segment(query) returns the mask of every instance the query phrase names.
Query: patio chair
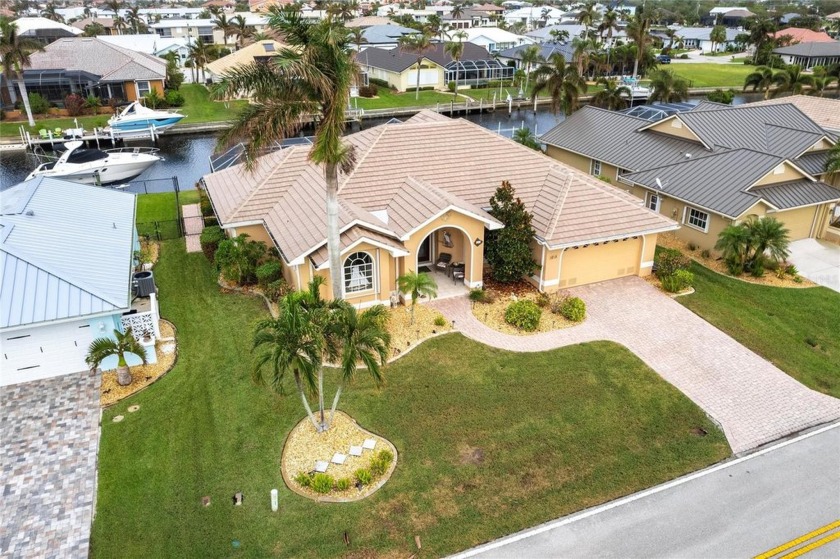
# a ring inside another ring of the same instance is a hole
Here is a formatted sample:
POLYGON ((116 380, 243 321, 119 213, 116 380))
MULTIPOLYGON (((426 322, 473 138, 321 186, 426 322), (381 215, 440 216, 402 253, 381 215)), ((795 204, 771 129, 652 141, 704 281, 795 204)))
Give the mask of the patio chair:
POLYGON ((452 259, 452 255, 448 253, 440 253, 436 262, 435 263, 435 271, 440 271, 446 273, 450 263, 452 259))
POLYGON ((43 128, 39 130, 39 134, 40 138, 44 139, 48 139, 49 138, 49 134, 47 130, 43 128))
POLYGON ((458 280, 463 280, 465 277, 465 265, 463 264, 452 267, 452 275, 453 283, 457 283, 458 280))
POLYGON ((58 127, 57 126, 54 130, 54 135, 60 137, 62 133, 62 128, 58 127))

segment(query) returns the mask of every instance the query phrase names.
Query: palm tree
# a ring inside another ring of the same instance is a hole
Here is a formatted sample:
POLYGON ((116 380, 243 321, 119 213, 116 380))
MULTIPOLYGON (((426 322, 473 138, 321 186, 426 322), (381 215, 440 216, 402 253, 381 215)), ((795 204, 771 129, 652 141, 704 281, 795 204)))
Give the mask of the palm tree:
POLYGON ((364 34, 365 29, 358 27, 354 27, 349 29, 348 33, 350 42, 356 45, 356 53, 361 52, 361 44, 369 43, 364 34))
POLYGON ((191 61, 196 74, 196 80, 198 77, 198 71, 201 71, 201 80, 205 81, 206 77, 205 72, 205 67, 211 60, 212 56, 210 46, 200 38, 188 46, 188 60, 191 61))
POLYGON ((750 238, 749 231, 740 224, 738 225, 731 225, 722 230, 715 245, 715 249, 721 252, 730 272, 734 275, 739 275, 743 273, 750 250, 750 238))
POLYGON ((425 53, 435 48, 431 41, 431 37, 425 29, 423 32, 404 35, 399 38, 399 48, 416 55, 417 77, 415 95, 415 100, 419 100, 420 79, 421 73, 421 66, 425 53))
POLYGON ((586 91, 586 83, 574 67, 566 63, 564 56, 559 53, 554 53, 549 58, 548 62, 534 71, 535 85, 531 93, 532 100, 536 99, 539 93, 545 90, 551 95, 551 109, 555 116, 561 107, 567 116, 577 109, 579 96, 586 91))
POLYGON ((41 12, 41 16, 45 18, 56 22, 63 23, 64 21, 64 17, 56 11, 56 5, 52 2, 46 3, 45 9, 41 12))
POLYGON ((245 19, 242 15, 236 15, 229 20, 230 31, 236 35, 236 46, 240 49, 244 46, 245 40, 253 37, 254 31, 252 27, 248 25, 245 19))
POLYGON ((637 13, 628 24, 626 30, 627 35, 636 48, 633 73, 634 77, 638 76, 640 64, 648 47, 652 40, 649 33, 650 25, 649 19, 642 13, 637 13))
POLYGON ((592 1, 588 1, 581 9, 576 18, 579 23, 584 26, 585 31, 584 35, 584 39, 589 39, 589 28, 595 25, 600 17, 600 13, 596 7, 596 2, 592 1))
POLYGON ((300 130, 303 115, 318 114, 314 143, 309 156, 314 163, 324 165, 326 188, 327 240, 333 297, 341 299, 339 227, 338 214, 338 170, 351 171, 354 162, 353 151, 341 141, 351 86, 359 74, 358 64, 348 52, 348 34, 342 24, 326 19, 316 22, 303 21, 299 11, 287 9, 270 14, 267 26, 282 37, 288 47, 280 48, 269 64, 253 64, 231 68, 214 90, 215 98, 232 96, 248 90, 252 101, 239 115, 233 126, 220 137, 222 145, 238 140, 245 140, 246 166, 252 170, 256 156, 263 148, 300 130))
POLYGON ((583 75, 589 64, 589 56, 593 47, 592 40, 575 37, 572 42, 572 45, 574 49, 572 58, 576 65, 579 74, 583 75))
POLYGON ((721 25, 717 25, 711 30, 709 37, 712 44, 711 52, 716 52, 716 45, 725 42, 727 36, 725 27, 721 25))
POLYGON ((106 0, 103 4, 107 9, 113 12, 114 18, 116 18, 119 14, 120 9, 124 6, 124 2, 120 0, 106 0))
POLYGON ((406 294, 410 293, 412 298, 411 305, 411 315, 410 324, 414 324, 414 312, 415 306, 420 297, 424 297, 433 298, 437 296, 437 285, 434 279, 428 273, 419 273, 412 271, 408 271, 407 273, 397 278, 397 283, 398 289, 401 293, 406 294))
POLYGON ((651 74, 651 80, 650 84, 651 92, 649 99, 651 103, 658 101, 668 103, 685 101, 688 97, 688 92, 689 86, 687 80, 674 74, 672 70, 658 70, 651 74))
POLYGON ((131 326, 124 333, 114 329, 114 338, 107 337, 97 338, 90 344, 85 361, 92 369, 98 368, 105 359, 112 356, 118 356, 117 375, 117 381, 119 385, 124 386, 130 385, 132 381, 131 373, 125 358, 125 354, 133 354, 140 358, 143 364, 147 364, 147 356, 145 348, 133 335, 131 326))
POLYGON ((127 24, 124 18, 118 15, 114 15, 112 22, 113 27, 120 35, 122 30, 127 28, 127 24))
POLYGON ((520 56, 520 64, 524 67, 525 75, 525 92, 527 93, 529 86, 529 82, 532 66, 538 63, 542 60, 540 49, 537 45, 530 45, 522 50, 520 56))
POLYGON ((794 95, 801 94, 806 87, 812 87, 814 84, 814 77, 803 72, 801 66, 795 64, 789 65, 782 70, 775 73, 773 77, 773 82, 777 87, 772 91, 771 96, 775 97, 783 93, 789 92, 794 95))
POLYGON ((454 19, 460 19, 463 15, 463 8, 461 4, 456 4, 453 7, 452 11, 451 9, 451 17, 454 19))
POLYGON ((746 19, 745 26, 749 33, 749 37, 748 42, 754 46, 755 50, 753 57, 753 64, 757 63, 758 56, 763 47, 770 39, 771 34, 775 33, 777 29, 777 25, 772 19, 758 16, 746 19))
POLYGON ((830 150, 825 165, 825 172, 832 177, 840 175, 840 143, 836 143, 830 150))
POLYGON ((211 22, 214 26, 214 29, 217 29, 221 31, 223 35, 223 42, 225 49, 227 46, 228 38, 232 31, 233 27, 225 14, 221 13, 211 22))
POLYGON ((145 27, 145 23, 141 16, 139 12, 140 8, 137 6, 133 6, 127 10, 125 18, 127 25, 132 28, 135 34, 139 34, 145 27))
POLYGON ((33 51, 43 51, 43 45, 39 42, 32 39, 24 38, 18 35, 16 24, 5 19, 0 19, 0 57, 2 61, 2 72, 6 79, 11 101, 16 103, 16 98, 14 90, 14 80, 20 78, 18 85, 28 120, 29 126, 34 127, 35 123, 31 109, 25 83, 21 75, 24 68, 31 65, 30 55, 33 51))
POLYGON ((549 34, 551 38, 551 42, 556 43, 565 43, 569 38, 569 34, 568 30, 563 30, 554 28, 549 31, 549 34))
POLYGON ((773 76, 773 72, 771 68, 765 66, 761 66, 745 77, 744 92, 749 86, 754 91, 764 92, 764 99, 768 99, 770 94, 770 86, 774 83, 773 76))
POLYGON ((768 253, 771 258, 777 261, 784 261, 789 254, 788 248, 789 244, 789 230, 785 228, 783 223, 773 218, 767 218, 761 219, 750 219, 744 224, 749 233, 750 243, 752 250, 752 255, 747 261, 747 270, 753 270, 762 266, 764 258, 768 253))
POLYGON ((673 47, 675 42, 677 39, 677 31, 673 29, 667 28, 664 32, 665 36, 667 37, 669 41, 666 50, 670 51, 673 47))
POLYGON ((88 37, 94 37, 102 35, 106 35, 107 31, 103 25, 95 21, 84 27, 83 36, 88 37))
POLYGON ((620 110, 627 107, 632 96, 632 93, 629 87, 623 85, 619 85, 618 80, 613 79, 601 78, 597 79, 597 83, 605 87, 594 94, 590 103, 591 105, 610 110, 620 110))
POLYGON ((606 40, 610 40, 610 45, 607 49, 607 63, 609 66, 612 51, 611 41, 614 31, 619 31, 619 24, 621 17, 620 13, 613 8, 609 8, 604 14, 600 23, 597 28, 599 34, 602 42, 606 42, 606 40))

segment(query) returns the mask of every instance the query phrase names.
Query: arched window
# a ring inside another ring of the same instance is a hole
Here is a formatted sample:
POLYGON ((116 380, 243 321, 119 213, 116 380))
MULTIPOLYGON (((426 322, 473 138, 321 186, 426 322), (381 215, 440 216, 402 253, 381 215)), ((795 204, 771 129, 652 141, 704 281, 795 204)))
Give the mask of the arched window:
POLYGON ((373 288, 373 261, 369 254, 362 252, 356 252, 347 257, 344 264, 344 283, 345 293, 353 293, 368 290, 373 288))

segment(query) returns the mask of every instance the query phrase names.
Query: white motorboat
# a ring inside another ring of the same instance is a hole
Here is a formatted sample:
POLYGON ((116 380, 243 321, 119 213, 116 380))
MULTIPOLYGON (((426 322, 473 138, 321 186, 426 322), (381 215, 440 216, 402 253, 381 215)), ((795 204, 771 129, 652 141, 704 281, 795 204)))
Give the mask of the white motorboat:
MULTIPOLYGON (((624 77, 621 82, 620 85, 627 87, 630 91, 630 97, 631 105, 633 101, 645 101, 650 97, 651 89, 640 85, 638 80, 633 77, 624 77)), ((623 96, 627 97, 625 93, 623 96)))
POLYGON ((79 141, 65 142, 66 150, 57 160, 41 164, 26 178, 28 180, 38 176, 61 178, 78 183, 103 185, 123 182, 135 178, 160 159, 157 148, 135 147, 103 150, 93 149, 81 149, 83 143, 79 141))
POLYGON ((111 128, 117 133, 133 131, 139 131, 153 129, 159 134, 174 125, 186 116, 174 111, 170 111, 151 109, 142 105, 139 101, 135 101, 130 104, 117 115, 110 118, 108 122, 111 128))

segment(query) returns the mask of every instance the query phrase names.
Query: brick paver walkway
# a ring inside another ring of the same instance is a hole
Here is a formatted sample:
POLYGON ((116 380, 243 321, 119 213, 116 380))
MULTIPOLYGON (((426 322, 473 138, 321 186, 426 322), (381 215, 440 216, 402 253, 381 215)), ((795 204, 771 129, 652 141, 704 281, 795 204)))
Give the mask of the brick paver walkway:
POLYGON ((99 431, 99 374, 85 372, 0 388, 0 462, 2 501, 0 508, 0 557, 9 558, 68 559, 87 558, 94 499, 99 431))
POLYGON ((429 304, 440 310, 466 336, 489 345, 513 351, 542 351, 568 345, 598 340, 611 340, 626 346, 664 378, 683 392, 720 424, 734 452, 740 453, 800 430, 840 418, 840 400, 812 391, 776 367, 641 279, 631 277, 572 289, 573 294, 582 298, 587 304, 587 319, 583 324, 567 329, 530 336, 514 336, 501 333, 486 327, 473 316, 466 297, 433 300, 429 304))
POLYGON ((186 246, 187 253, 196 252, 201 252, 200 237, 203 227, 203 221, 200 206, 199 204, 187 204, 182 207, 182 212, 184 227, 186 246))

